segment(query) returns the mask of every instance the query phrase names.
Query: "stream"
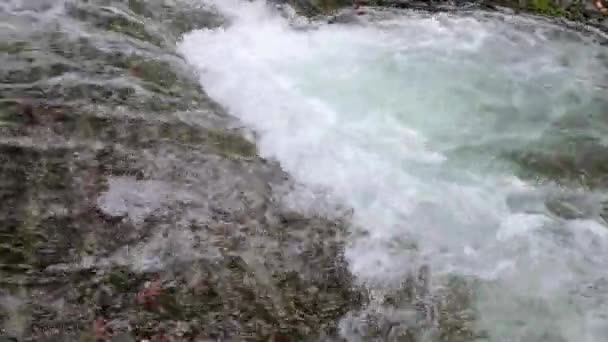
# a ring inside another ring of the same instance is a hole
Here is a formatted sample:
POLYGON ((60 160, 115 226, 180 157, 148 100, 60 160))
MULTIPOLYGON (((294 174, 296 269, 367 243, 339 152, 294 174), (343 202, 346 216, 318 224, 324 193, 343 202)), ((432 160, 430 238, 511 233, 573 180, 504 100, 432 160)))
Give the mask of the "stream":
POLYGON ((358 14, 348 7, 334 17, 303 18, 283 1, 197 0, 0 0, 0 341, 193 341, 605 342, 608 332, 608 36, 598 30, 527 14, 471 7, 437 11, 363 7, 358 14))
POLYGON ((608 196, 600 189, 538 176, 550 173, 551 166, 537 167, 533 176, 525 172, 529 158, 575 158, 588 153, 573 141, 583 140, 602 148, 599 153, 605 153, 608 112, 608 49, 589 35, 566 30, 543 19, 482 12, 428 14, 410 11, 370 11, 356 23, 319 25, 298 30, 262 2, 241 3, 223 0, 214 4, 233 21, 228 27, 186 33, 177 50, 198 70, 205 90, 259 134, 258 144, 263 157, 276 159, 297 180, 313 188, 324 189, 325 196, 354 209, 353 233, 345 252, 350 268, 357 280, 379 291, 398 286, 408 274, 423 266, 431 268, 431 287, 444 287, 448 278, 455 275, 477 280, 474 307, 480 318, 476 323, 490 341, 602 341, 608 334, 608 272, 608 230, 602 214, 608 196))

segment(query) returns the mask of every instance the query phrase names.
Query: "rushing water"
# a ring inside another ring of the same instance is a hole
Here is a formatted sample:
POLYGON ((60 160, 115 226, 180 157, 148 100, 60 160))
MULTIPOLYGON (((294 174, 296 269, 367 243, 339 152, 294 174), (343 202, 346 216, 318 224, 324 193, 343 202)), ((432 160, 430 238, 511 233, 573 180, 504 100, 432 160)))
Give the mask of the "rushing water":
MULTIPOLYGON (((553 342, 600 342, 608 336, 608 230, 601 215, 604 192, 537 182, 520 177, 521 166, 509 156, 562 132, 554 127, 574 117, 573 129, 602 146, 608 109, 607 49, 585 35, 559 28, 539 19, 482 13, 428 15, 423 13, 396 12, 362 18, 359 24, 328 24, 299 30, 263 3, 221 0, 214 4, 232 20, 228 27, 190 32, 183 39, 178 50, 198 69, 205 90, 259 134, 259 146, 263 156, 277 159, 296 179, 310 187, 327 189, 335 201, 354 208, 354 225, 360 228, 345 251, 352 271, 362 283, 378 288, 395 287, 407 273, 424 264, 432 267, 432 284, 440 286, 444 275, 453 274, 480 279, 474 308, 479 312, 478 328, 487 332, 490 341, 553 342), (571 215, 560 215, 550 204, 565 199, 571 215)), ((567 141, 559 142, 544 149, 568 149, 567 141)))
POLYGON ((301 18, 285 16, 261 1, 215 0, 0 0, 0 197, 0 265, 0 333, 40 340, 45 333, 74 334, 91 326, 95 291, 79 292, 104 283, 117 294, 111 318, 118 328, 130 325, 138 339, 151 337, 146 327, 165 328, 137 310, 132 301, 150 269, 162 269, 164 278, 176 284, 185 316, 163 317, 164 322, 187 318, 202 337, 248 333, 265 338, 279 325, 308 336, 354 307, 341 321, 341 333, 350 341, 386 341, 386 334, 418 325, 411 312, 429 314, 428 341, 471 342, 461 322, 472 322, 477 336, 493 342, 604 342, 608 333, 608 230, 608 166, 608 50, 597 42, 598 35, 569 31, 542 19, 476 11, 437 14, 403 11, 373 10, 349 24, 306 24, 301 18), (331 233, 321 234, 335 223, 306 220, 268 201, 285 178, 272 164, 256 159, 253 145, 227 130, 238 125, 200 91, 193 69, 198 72, 205 91, 257 133, 259 153, 277 161, 301 184, 289 199, 303 211, 352 208, 354 213, 346 256, 355 279, 371 290, 371 302, 364 309, 344 291, 350 280, 333 260, 338 249, 331 233), (137 272, 127 287, 104 280, 116 259, 137 272), (415 310, 394 298, 427 281, 425 266, 430 266, 430 294, 421 289, 415 310), (192 294, 188 285, 206 274, 214 295, 192 294), (386 329, 386 320, 397 327, 375 339, 364 330, 376 323, 386 329), (398 289, 410 273, 418 273, 419 282, 402 292, 398 289), (175 52, 175 40, 194 27, 210 28, 187 33, 176 47, 189 65, 175 52), (302 277, 279 283, 294 268, 302 277), (230 20, 225 21, 207 6, 213 5, 230 20), (73 276, 83 268, 98 276, 73 276), (255 298, 257 292, 275 296, 255 298), (241 282, 248 292, 239 294, 241 282))

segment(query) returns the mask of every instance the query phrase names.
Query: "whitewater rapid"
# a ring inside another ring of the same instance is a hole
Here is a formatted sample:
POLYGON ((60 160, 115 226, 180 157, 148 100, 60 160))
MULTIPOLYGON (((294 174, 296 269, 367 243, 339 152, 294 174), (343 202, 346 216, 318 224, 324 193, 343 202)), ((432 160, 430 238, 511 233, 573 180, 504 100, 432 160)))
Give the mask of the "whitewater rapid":
POLYGON ((605 60, 608 51, 583 34, 564 30, 542 20, 485 13, 432 15, 403 11, 355 24, 320 25, 307 30, 297 29, 264 2, 219 1, 212 4, 231 20, 230 26, 187 33, 177 49, 199 72, 204 90, 258 134, 258 147, 263 157, 276 159, 295 179, 311 188, 326 189, 334 201, 353 208, 355 233, 345 252, 352 271, 359 281, 373 287, 395 287, 407 273, 424 264, 431 267, 434 282, 440 282, 441 275, 456 274, 484 280, 476 305, 480 313, 479 327, 488 331, 491 341, 541 341, 602 342, 608 334, 608 285, 602 285, 608 276, 608 229, 596 212, 604 194, 578 189, 565 190, 550 184, 540 185, 517 177, 514 164, 500 156, 503 151, 527 147, 562 117, 575 112, 598 116, 608 109, 605 60), (545 210, 547 196, 565 191, 584 197, 582 206, 593 214, 567 221, 545 210))

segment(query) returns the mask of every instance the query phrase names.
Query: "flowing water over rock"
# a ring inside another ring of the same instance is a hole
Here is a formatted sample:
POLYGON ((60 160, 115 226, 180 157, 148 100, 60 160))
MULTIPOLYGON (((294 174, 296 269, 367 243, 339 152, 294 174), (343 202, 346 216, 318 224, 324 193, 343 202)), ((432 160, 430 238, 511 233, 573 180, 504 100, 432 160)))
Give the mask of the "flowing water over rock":
POLYGON ((353 288, 342 256, 340 240, 345 226, 343 209, 327 207, 333 217, 314 216, 292 210, 296 186, 277 165, 259 158, 249 132, 204 93, 190 68, 174 50, 179 34, 194 29, 222 25, 224 18, 194 1, 74 1, 0 1, 0 185, 0 340, 37 341, 96 341, 112 338, 122 341, 149 339, 163 342, 168 335, 179 340, 235 339, 260 340, 281 333, 295 337, 335 334, 336 322, 363 299, 353 288))
POLYGON ((607 235, 606 120, 608 116, 608 52, 601 34, 565 30, 544 19, 478 11, 431 14, 422 12, 371 10, 357 18, 346 11, 337 24, 308 20, 260 1, 213 0, 5 0, 0 7, 0 340, 37 341, 145 340, 298 341, 395 341, 598 342, 608 336, 607 235))
POLYGON ((477 11, 433 14, 403 11, 373 11, 352 23, 303 26, 297 30, 284 18, 261 2, 216 1, 217 8, 231 19, 230 26, 188 33, 178 49, 200 71, 201 82, 210 95, 259 133, 258 146, 263 157, 276 158, 291 175, 312 188, 324 189, 335 203, 346 204, 354 210, 352 234, 345 252, 349 266, 358 281, 372 290, 371 303, 360 312, 350 312, 342 322, 343 333, 351 340, 390 339, 409 341, 602 341, 608 334, 606 276, 608 237, 606 222, 606 120, 608 113, 608 52, 602 35, 565 30, 545 19, 477 11), (413 294, 407 279, 418 282, 421 289, 413 294))

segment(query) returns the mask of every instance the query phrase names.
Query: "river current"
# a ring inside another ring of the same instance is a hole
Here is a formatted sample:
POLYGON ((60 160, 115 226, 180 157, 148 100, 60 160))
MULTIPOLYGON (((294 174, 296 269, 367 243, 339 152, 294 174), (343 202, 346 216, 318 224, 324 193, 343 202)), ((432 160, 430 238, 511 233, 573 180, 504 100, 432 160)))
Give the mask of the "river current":
POLYGON ((332 200, 353 208, 353 235, 345 252, 350 266, 358 281, 378 290, 397 286, 406 274, 424 265, 430 267, 432 286, 440 287, 451 274, 479 280, 475 303, 479 326, 491 341, 539 341, 598 342, 608 337, 608 271, 608 231, 602 214, 605 191, 526 176, 521 154, 586 153, 570 142, 575 136, 605 144, 608 109, 607 49, 588 35, 568 30, 541 19, 482 12, 428 14, 410 11, 372 11, 353 24, 323 24, 299 30, 270 6, 260 1, 245 3, 223 0, 213 4, 232 21, 227 27, 197 31, 185 35, 177 50, 199 71, 202 85, 210 95, 259 134, 258 142, 262 155, 276 160, 300 182, 328 194, 332 200))

